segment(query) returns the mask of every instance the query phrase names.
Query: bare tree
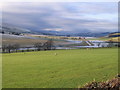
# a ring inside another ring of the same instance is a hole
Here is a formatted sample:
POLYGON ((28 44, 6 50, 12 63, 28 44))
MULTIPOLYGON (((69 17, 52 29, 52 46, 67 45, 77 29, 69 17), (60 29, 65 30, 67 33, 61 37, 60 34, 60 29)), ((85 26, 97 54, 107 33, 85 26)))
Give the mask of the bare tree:
POLYGON ((43 44, 41 43, 35 43, 34 45, 35 49, 36 47, 39 52, 42 48, 43 50, 43 44))
POLYGON ((43 46, 44 46, 44 50, 52 50, 54 46, 53 44, 53 40, 52 39, 48 40, 47 42, 45 42, 43 46))
POLYGON ((9 43, 6 47, 6 51, 9 53, 11 53, 11 51, 13 48, 14 47, 10 44, 9 43))
POLYGON ((13 47, 13 49, 17 52, 20 47, 20 45, 18 44, 14 44, 13 47))
POLYGON ((114 46, 113 42, 108 42, 110 43, 106 46, 109 47, 114 47, 114 46))
POLYGON ((2 47, 2 52, 4 53, 6 50, 7 46, 3 44, 2 47))
POLYGON ((99 41, 98 46, 99 48, 101 44, 101 43, 99 41))
POLYGON ((11 53, 11 51, 16 51, 16 53, 19 48, 19 44, 9 44, 7 45, 2 45, 2 50, 3 54, 5 52, 11 53))

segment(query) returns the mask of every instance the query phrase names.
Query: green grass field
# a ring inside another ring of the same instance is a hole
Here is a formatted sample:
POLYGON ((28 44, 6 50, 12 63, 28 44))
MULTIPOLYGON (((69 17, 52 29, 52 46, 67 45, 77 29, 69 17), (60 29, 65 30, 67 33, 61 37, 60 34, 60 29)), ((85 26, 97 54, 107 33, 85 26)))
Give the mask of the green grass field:
POLYGON ((66 50, 43 51, 35 52, 15 53, 7 54, 3 54, 3 88, 76 88, 80 87, 89 82, 93 81, 94 79, 97 81, 105 81, 114 77, 118 72, 118 49, 116 48, 103 48, 99 49, 88 49, 66 50), (57 53, 57 55, 54 54, 57 53))

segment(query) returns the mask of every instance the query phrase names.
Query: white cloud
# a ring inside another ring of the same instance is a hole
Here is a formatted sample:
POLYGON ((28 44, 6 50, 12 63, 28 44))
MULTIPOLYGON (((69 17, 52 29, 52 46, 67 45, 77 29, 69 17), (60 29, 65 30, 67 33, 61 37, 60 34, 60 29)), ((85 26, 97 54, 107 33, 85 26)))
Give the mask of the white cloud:
POLYGON ((51 31, 63 31, 63 29, 61 28, 46 28, 42 30, 51 31))
POLYGON ((3 0, 5 1, 0 1, 3 2, 119 2, 119 0, 3 0))

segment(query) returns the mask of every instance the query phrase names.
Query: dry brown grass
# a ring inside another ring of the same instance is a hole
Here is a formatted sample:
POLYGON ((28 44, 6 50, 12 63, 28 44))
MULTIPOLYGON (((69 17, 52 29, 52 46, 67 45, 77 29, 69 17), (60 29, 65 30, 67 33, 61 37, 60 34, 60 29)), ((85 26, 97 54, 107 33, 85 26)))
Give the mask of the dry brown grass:
POLYGON ((112 89, 116 90, 120 90, 120 75, 118 75, 118 76, 114 78, 111 80, 110 80, 103 82, 98 82, 94 81, 85 85, 84 87, 83 85, 83 88, 87 88, 92 89, 99 88, 110 89, 108 90, 112 89))
MULTIPOLYGON (((7 39, 9 38, 5 39, 3 37, 2 42, 2 44, 18 44, 22 46, 29 45, 34 45, 35 43, 39 43, 39 42, 43 43, 47 41, 48 40, 35 39, 15 39, 11 38, 13 39, 7 39)), ((54 41, 54 44, 57 45, 64 44, 68 44, 68 42, 62 41, 54 41)))

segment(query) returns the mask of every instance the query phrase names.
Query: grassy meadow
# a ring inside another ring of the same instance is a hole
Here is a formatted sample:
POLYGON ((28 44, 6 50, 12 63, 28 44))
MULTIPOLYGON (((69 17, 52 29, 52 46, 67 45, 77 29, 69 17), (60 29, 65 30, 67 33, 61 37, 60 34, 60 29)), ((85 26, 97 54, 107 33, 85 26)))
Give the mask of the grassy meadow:
POLYGON ((2 60, 3 70, 3 84, 3 88, 76 88, 81 87, 85 84, 94 80, 99 81, 105 81, 114 77, 118 72, 118 49, 116 48, 102 48, 98 49, 86 49, 66 50, 57 50, 49 51, 29 52, 4 54, 2 55, 3 61, 2 60))

